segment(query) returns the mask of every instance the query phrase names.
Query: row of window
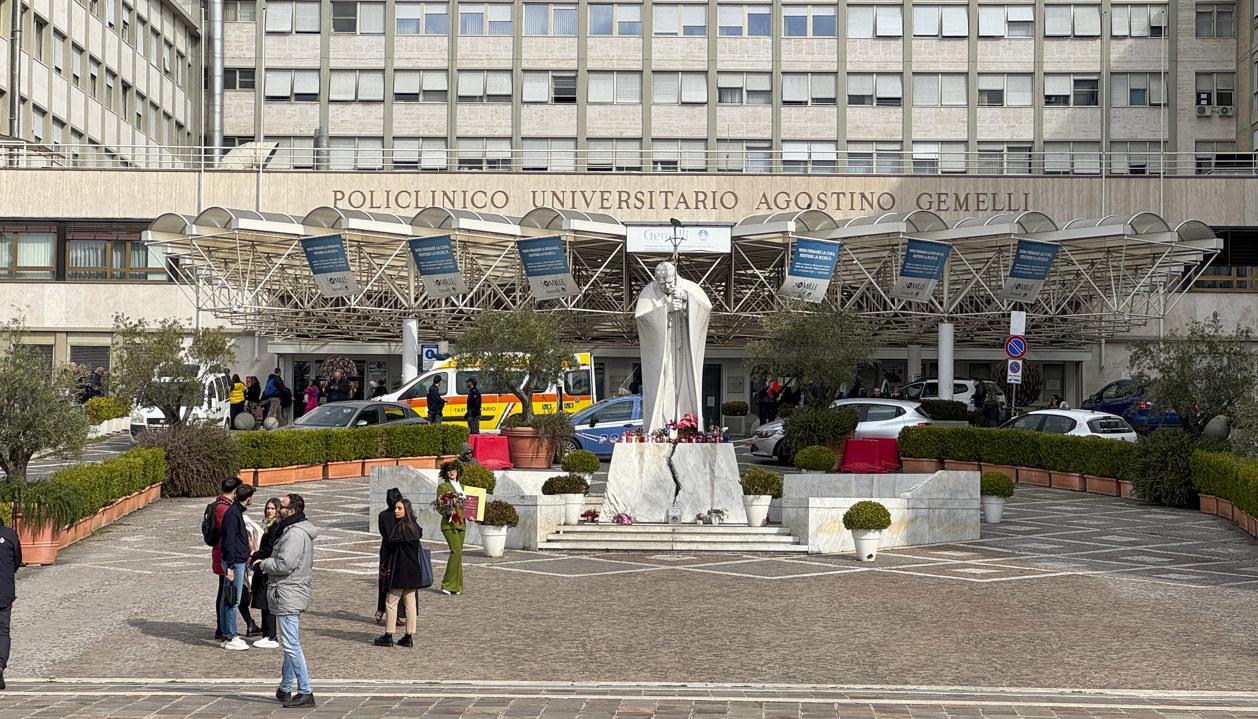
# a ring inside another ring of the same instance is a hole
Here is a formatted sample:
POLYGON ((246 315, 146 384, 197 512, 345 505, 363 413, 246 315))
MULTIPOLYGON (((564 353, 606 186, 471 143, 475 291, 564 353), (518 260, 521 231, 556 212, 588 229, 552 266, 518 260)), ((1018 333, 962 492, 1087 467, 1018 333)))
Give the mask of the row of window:
MULTIPOLYGON (((913 107, 964 107, 969 106, 968 75, 960 73, 912 73, 913 107)), ((1110 105, 1116 107, 1157 107, 1166 103, 1164 75, 1156 72, 1126 72, 1110 74, 1110 105)), ((1050 74, 1044 74, 1043 105, 1050 107, 1099 107, 1102 80, 1098 74, 1050 74)), ((709 102, 708 73, 656 71, 652 74, 651 103, 656 105, 705 104, 709 102)), ((1033 76, 1029 74, 978 74, 976 83, 978 107, 1028 107, 1033 105, 1033 76)), ((899 73, 852 73, 847 76, 847 104, 853 106, 902 106, 904 81, 899 73)), ((456 96, 459 102, 511 103, 513 96, 513 72, 509 70, 460 70, 457 75, 456 96)), ((587 73, 587 104, 639 104, 643 102, 642 73, 627 71, 591 71, 587 73)), ((522 103, 576 104, 578 95, 576 71, 523 71, 521 94, 522 103)), ((387 94, 384 70, 332 70, 329 74, 329 100, 333 102, 382 102, 387 94)), ((781 102, 786 105, 837 105, 837 75, 833 73, 782 73, 781 102)), ((768 105, 773 102, 771 73, 721 73, 715 78, 718 105, 768 105)), ((396 70, 393 75, 394 102, 449 102, 449 84, 446 70, 396 70)), ((268 69, 263 94, 268 99, 316 102, 320 93, 319 70, 268 69)), ((1234 73, 1197 73, 1195 103, 1204 106, 1231 106, 1234 101, 1234 73)), ((225 89, 255 89, 257 72, 250 67, 225 69, 225 89)))
MULTIPOLYGON (((157 253, 151 253, 135 232, 104 230, 69 229, 64 248, 66 263, 65 278, 80 280, 166 280, 163 258, 157 253)), ((0 279, 53 279, 56 271, 57 234, 53 228, 0 231, 0 279)))
MULTIPOLYGON (((1045 38, 1094 38, 1102 35, 1102 12, 1099 4, 1046 5, 1043 14, 1045 38)), ((970 35, 969 8, 964 5, 918 4, 912 5, 912 37, 966 38, 970 35)), ((1035 33, 1035 6, 1030 4, 980 5, 977 9, 978 37, 1033 37, 1035 33)), ((1112 37, 1164 37, 1167 32, 1167 4, 1113 4, 1109 29, 1112 37)), ((847 38, 893 38, 904 36, 902 5, 848 5, 847 10, 847 38)), ((509 36, 513 34, 513 5, 509 3, 459 2, 457 6, 459 35, 468 36, 509 36)), ((716 34, 722 37, 767 37, 772 35, 772 5, 762 4, 722 4, 717 5, 716 34)), ((446 35, 451 31, 450 4, 439 2, 397 2, 393 31, 400 35, 446 35)), ((526 3, 523 8, 523 34, 527 36, 577 36, 578 14, 576 3, 526 3)), ((837 5, 787 5, 782 7, 781 37, 837 37, 837 5)), ((331 32, 382 36, 386 29, 386 5, 382 2, 332 1, 331 32)), ((709 19, 706 4, 664 4, 652 6, 653 36, 707 36, 709 19)), ((591 36, 642 36, 643 30, 642 4, 589 4, 587 33, 591 36)), ((268 5, 264 30, 270 33, 320 33, 320 2, 279 0, 268 5)), ((1198 37, 1231 37, 1234 33, 1235 4, 1198 4, 1195 23, 1198 37)), ((227 20, 256 21, 256 10, 251 2, 228 2, 227 20)))

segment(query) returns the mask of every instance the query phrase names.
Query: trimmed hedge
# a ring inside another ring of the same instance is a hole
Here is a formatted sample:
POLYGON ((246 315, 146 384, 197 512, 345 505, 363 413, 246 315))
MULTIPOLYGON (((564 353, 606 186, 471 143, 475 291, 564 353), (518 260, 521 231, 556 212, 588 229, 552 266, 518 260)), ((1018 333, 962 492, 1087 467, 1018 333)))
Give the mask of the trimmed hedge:
POLYGON ((888 528, 892 522, 888 509, 880 503, 872 500, 863 500, 852 505, 845 513, 842 519, 844 527, 849 530, 882 530, 888 528))
POLYGON ((952 400, 926 399, 921 401, 920 408, 930 419, 937 421, 968 421, 971 417, 966 403, 952 400))
POLYGON ((805 471, 828 472, 833 470, 836 460, 834 452, 827 447, 816 445, 812 445, 803 448, 795 454, 794 463, 797 468, 805 471))
POLYGON ((83 502, 81 518, 90 516, 123 497, 136 493, 154 484, 161 484, 166 478, 166 466, 163 450, 136 448, 100 463, 71 466, 53 473, 48 481, 58 483, 72 487, 82 495, 83 502))
POLYGON ((259 469, 318 464, 330 462, 421 456, 454 455, 468 437, 468 428, 456 425, 415 425, 380 426, 339 429, 262 431, 233 434, 244 453, 242 468, 259 469))
POLYGON ((1199 451, 1193 453, 1191 459, 1191 480, 1198 493, 1214 496, 1228 501, 1251 516, 1258 517, 1258 460, 1243 458, 1220 452, 1199 451))
POLYGON ((100 396, 89 398, 83 406, 91 422, 95 425, 111 420, 128 416, 129 406, 113 396, 100 396))
POLYGON ((901 457, 928 459, 978 462, 1084 474, 1128 480, 1139 451, 1137 443, 1091 437, 1078 437, 1008 429, 964 428, 949 428, 926 425, 905 428, 898 437, 901 457))

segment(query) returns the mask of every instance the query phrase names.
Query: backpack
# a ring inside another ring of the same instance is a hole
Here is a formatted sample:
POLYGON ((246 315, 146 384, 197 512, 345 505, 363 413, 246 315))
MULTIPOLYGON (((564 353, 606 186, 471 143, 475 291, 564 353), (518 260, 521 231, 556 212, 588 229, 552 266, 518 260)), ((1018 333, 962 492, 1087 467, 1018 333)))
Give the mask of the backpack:
POLYGON ((214 501, 207 505, 203 517, 201 525, 201 531, 203 539, 206 545, 212 547, 218 544, 220 540, 220 530, 216 522, 215 510, 218 503, 217 497, 214 501))
POLYGON ((277 390, 277 394, 283 408, 287 408, 292 405, 293 397, 292 391, 284 384, 280 384, 277 390))

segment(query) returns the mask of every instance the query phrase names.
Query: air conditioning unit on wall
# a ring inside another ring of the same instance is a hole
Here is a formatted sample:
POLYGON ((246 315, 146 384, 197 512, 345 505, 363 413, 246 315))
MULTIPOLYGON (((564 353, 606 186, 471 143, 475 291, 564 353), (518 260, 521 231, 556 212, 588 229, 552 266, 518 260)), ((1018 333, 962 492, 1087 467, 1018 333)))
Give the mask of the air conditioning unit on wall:
POLYGON ((1196 105, 1196 115, 1199 117, 1208 117, 1210 114, 1210 107, 1203 105, 1196 105))
POLYGON ((1219 115, 1225 117, 1234 115, 1234 106, 1219 106, 1219 115))

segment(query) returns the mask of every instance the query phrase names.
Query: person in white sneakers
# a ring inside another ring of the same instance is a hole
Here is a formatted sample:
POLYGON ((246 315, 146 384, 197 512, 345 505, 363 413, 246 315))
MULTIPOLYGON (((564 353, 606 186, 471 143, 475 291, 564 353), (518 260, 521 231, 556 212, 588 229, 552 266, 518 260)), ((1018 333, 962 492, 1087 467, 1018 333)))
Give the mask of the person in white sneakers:
MULTIPOLYGON (((265 572, 254 568, 252 572, 252 607, 261 610, 262 616, 261 622, 263 637, 253 642, 253 646, 259 648, 279 648, 275 615, 271 613, 267 595, 268 578, 265 572)), ((281 504, 280 499, 274 497, 266 501, 262 523, 263 531, 258 547, 252 553, 252 562, 256 563, 270 557, 281 531, 279 512, 281 504)))
POLYGON ((248 529, 243 516, 251 502, 255 490, 253 486, 243 484, 235 489, 235 500, 223 515, 221 526, 221 546, 222 568, 226 581, 224 601, 226 609, 224 628, 225 640, 221 646, 226 650, 240 651, 248 649, 249 645, 237 630, 237 609, 242 598, 245 576, 250 556, 250 546, 248 529))
POLYGON ((276 615, 283 658, 280 684, 275 695, 285 708, 303 708, 315 706, 306 659, 300 643, 299 632, 299 616, 308 608, 311 600, 314 542, 318 530, 304 515, 305 503, 300 494, 289 494, 281 500, 280 518, 281 534, 275 544, 272 556, 254 564, 254 569, 264 571, 268 576, 268 601, 272 612, 276 615))

